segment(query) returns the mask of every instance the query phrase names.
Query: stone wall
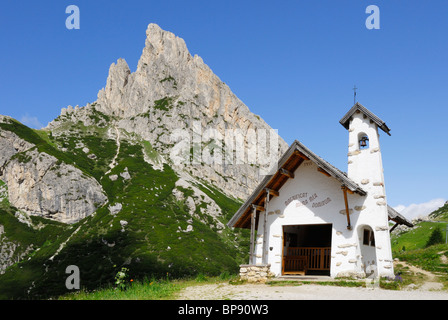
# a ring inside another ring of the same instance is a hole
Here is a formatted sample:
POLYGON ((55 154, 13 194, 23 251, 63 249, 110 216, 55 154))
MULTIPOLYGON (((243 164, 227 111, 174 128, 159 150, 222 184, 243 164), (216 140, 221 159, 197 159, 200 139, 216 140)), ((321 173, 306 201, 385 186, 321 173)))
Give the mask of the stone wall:
POLYGON ((256 265, 240 265, 240 271, 239 275, 241 280, 245 280, 251 283, 264 283, 270 278, 274 276, 274 275, 270 270, 270 264, 258 264, 256 265))

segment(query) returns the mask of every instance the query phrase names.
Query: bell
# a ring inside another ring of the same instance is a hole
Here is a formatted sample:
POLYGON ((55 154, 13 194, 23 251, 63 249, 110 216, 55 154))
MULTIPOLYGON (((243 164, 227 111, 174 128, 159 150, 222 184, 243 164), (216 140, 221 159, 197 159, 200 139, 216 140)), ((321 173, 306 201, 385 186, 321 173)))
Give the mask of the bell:
POLYGON ((359 142, 360 144, 360 147, 367 147, 367 143, 368 139, 365 135, 364 138, 363 136, 359 142))

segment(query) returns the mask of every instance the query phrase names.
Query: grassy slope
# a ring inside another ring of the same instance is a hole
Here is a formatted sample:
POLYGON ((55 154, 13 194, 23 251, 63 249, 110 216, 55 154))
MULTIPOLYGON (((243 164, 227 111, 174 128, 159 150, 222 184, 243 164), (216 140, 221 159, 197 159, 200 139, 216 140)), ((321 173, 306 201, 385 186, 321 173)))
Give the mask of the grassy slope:
MULTIPOLYGON (((130 276, 135 279, 142 279, 146 277, 180 277, 200 274, 215 275, 225 272, 237 272, 238 264, 246 260, 247 233, 239 232, 240 241, 227 229, 220 235, 212 227, 193 217, 193 232, 186 233, 179 230, 185 230, 191 217, 185 203, 176 200, 172 194, 177 177, 174 171, 166 164, 163 171, 154 170, 152 166, 144 161, 143 152, 149 147, 141 143, 132 144, 122 140, 117 165, 108 176, 104 175, 117 150, 116 142, 105 135, 106 129, 86 128, 80 124, 72 125, 70 134, 52 135, 46 132, 32 130, 16 122, 9 124, 1 128, 13 131, 22 138, 38 145, 39 151, 46 152, 66 162, 76 166, 99 181, 108 195, 109 203, 98 209, 95 214, 73 225, 69 226, 41 219, 46 227, 40 230, 30 228, 13 218, 14 209, 7 205, 0 212, 0 222, 11 237, 17 237, 19 242, 33 245, 42 249, 30 253, 31 259, 25 259, 9 268, 5 274, 0 276, 0 298, 42 298, 65 293, 66 266, 73 264, 80 268, 82 287, 88 290, 111 284, 117 271, 124 265, 128 266, 130 276), (115 216, 110 214, 108 206, 120 202, 123 209, 115 216), (98 159, 91 159, 77 146, 81 141, 98 159), (66 244, 53 260, 49 260, 66 240, 66 244), (131 178, 125 179, 119 175, 127 169, 131 178), (115 174, 119 177, 114 182, 108 177, 115 174), (60 148, 66 148, 67 152, 62 152, 60 148)), ((222 222, 226 221, 238 208, 240 203, 227 197, 211 186, 201 185, 201 189, 216 201, 223 211, 222 222)), ((180 190, 188 194, 190 190, 180 190)))
MULTIPOLYGON (((425 221, 418 224, 416 228, 410 230, 398 235, 393 235, 391 239, 392 243, 393 256, 401 260, 405 260, 426 270, 438 273, 444 278, 444 281, 448 281, 448 265, 446 262, 448 258, 448 245, 443 243, 427 247, 426 244, 433 230, 437 227, 445 231, 447 223, 425 221)), ((448 221, 448 205, 445 205, 431 214, 431 217, 440 221, 448 221)))
POLYGON ((19 221, 14 215, 17 211, 14 207, 3 204, 0 207, 0 223, 4 228, 5 233, 2 236, 2 240, 19 246, 14 252, 13 260, 18 261, 17 255, 23 253, 25 249, 31 246, 35 249, 40 248, 38 251, 34 250, 29 253, 27 257, 32 257, 25 268, 22 268, 22 263, 17 263, 7 269, 7 274, 0 276, 0 299, 19 297, 25 294, 27 289, 41 272, 43 261, 42 257, 47 257, 55 251, 61 239, 66 238, 69 232, 69 227, 63 224, 38 217, 29 217, 33 225, 42 227, 38 230, 33 228, 19 221))
POLYGON ((435 211, 430 215, 435 221, 425 221, 418 223, 417 227, 409 230, 398 235, 392 235, 392 250, 395 252, 399 252, 404 250, 406 251, 424 248, 434 228, 440 228, 445 231, 447 224, 446 222, 437 222, 440 221, 448 221, 448 205, 444 205, 444 206, 435 211))

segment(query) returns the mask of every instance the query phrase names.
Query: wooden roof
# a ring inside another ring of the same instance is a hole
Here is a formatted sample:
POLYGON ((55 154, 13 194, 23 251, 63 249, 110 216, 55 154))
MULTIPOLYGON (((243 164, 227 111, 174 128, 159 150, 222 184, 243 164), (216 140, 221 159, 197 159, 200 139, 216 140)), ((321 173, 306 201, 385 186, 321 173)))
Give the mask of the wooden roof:
POLYGON ((374 114, 364 106, 357 102, 344 116, 339 122, 342 125, 348 130, 349 128, 350 120, 354 113, 357 112, 361 112, 366 116, 380 128, 386 133, 390 136, 390 130, 384 121, 374 114))
POLYGON ((414 225, 403 216, 394 209, 392 207, 388 206, 388 214, 389 220, 396 222, 398 224, 403 224, 409 227, 413 227, 414 225))

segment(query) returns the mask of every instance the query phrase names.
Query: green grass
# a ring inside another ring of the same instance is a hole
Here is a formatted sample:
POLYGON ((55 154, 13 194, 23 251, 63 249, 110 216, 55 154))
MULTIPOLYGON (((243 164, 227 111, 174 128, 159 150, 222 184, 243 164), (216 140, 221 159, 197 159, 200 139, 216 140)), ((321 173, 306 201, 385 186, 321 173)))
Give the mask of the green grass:
POLYGON ((448 221, 448 203, 445 204, 445 205, 436 210, 430 214, 430 218, 431 217, 434 219, 442 221, 448 221))
POLYGON ((145 154, 153 161, 158 163, 159 161, 159 153, 155 150, 154 149, 149 141, 142 141, 141 143, 144 149, 145 154))
POLYGON ((445 262, 448 257, 448 244, 438 244, 426 248, 422 248, 411 250, 402 251, 398 253, 395 253, 394 257, 401 259, 399 260, 407 261, 414 265, 418 266, 425 270, 433 272, 445 272, 448 276, 448 264, 445 262))
POLYGON ((136 281, 130 282, 125 290, 121 290, 112 286, 102 289, 88 291, 84 289, 79 291, 61 296, 58 300, 159 300, 172 299, 177 292, 189 285, 187 282, 175 281, 153 280, 145 280, 143 281, 136 281))
MULTIPOLYGON (((394 235, 391 237, 392 251, 397 252, 403 251, 403 247, 406 251, 424 248, 427 243, 434 228, 441 228, 444 230, 446 227, 447 223, 425 221, 419 223, 417 228, 407 231, 398 235, 394 235)), ((444 235, 445 238, 445 232, 444 235)))
POLYGON ((154 103, 154 109, 156 109, 164 111, 168 111, 172 109, 173 108, 173 104, 174 98, 172 97, 165 97, 165 98, 157 100, 154 103))
POLYGON ((164 81, 168 81, 172 82, 172 85, 174 89, 177 89, 177 83, 175 79, 171 76, 167 77, 159 81, 161 83, 166 82, 164 81))
POLYGON ((207 276, 201 273, 194 278, 174 279, 165 278, 159 279, 145 279, 141 281, 129 280, 124 290, 121 290, 114 286, 110 286, 92 291, 88 291, 83 289, 57 297, 60 300, 172 300, 176 299, 179 292, 187 287, 206 284, 227 283, 238 277, 225 272, 218 276, 212 277, 207 276))
MULTIPOLYGON (((356 280, 338 279, 328 281, 306 281, 298 280, 300 281, 294 280, 275 280, 269 281, 265 284, 272 286, 290 286, 313 285, 329 286, 348 287, 359 287, 364 288, 368 286, 366 280, 356 280)), ((389 290, 396 290, 400 289, 400 283, 395 281, 391 281, 386 279, 380 279, 379 286, 381 288, 389 290)))
POLYGON ((80 134, 81 130, 76 134, 63 134, 54 139, 54 142, 58 144, 60 148, 64 148, 68 150, 65 155, 70 157, 70 161, 69 164, 73 164, 78 167, 84 172, 94 177, 99 181, 104 174, 109 169, 108 165, 112 160, 115 155, 117 149, 117 145, 115 139, 109 139, 93 133, 80 134), (82 148, 76 147, 76 146, 81 143, 89 149, 89 153, 85 153, 82 148), (97 157, 94 159, 89 158, 89 154, 93 154, 97 157))
MULTIPOLYGON (((45 138, 42 138, 43 133, 41 132, 37 133, 35 130, 31 129, 26 126, 15 120, 12 120, 6 123, 0 123, 0 129, 11 131, 24 140, 34 144, 39 152, 44 152, 52 156, 53 156, 61 161, 79 168, 84 172, 88 174, 88 172, 83 168, 77 165, 76 161, 68 154, 61 151, 53 146, 54 145, 47 142, 49 138, 47 134, 45 138)), ((27 150, 21 153, 17 153, 14 157, 20 157, 22 162, 32 160, 26 156, 27 150)))
POLYGON ((29 251, 27 256, 23 257, 21 261, 16 263, 8 268, 6 273, 0 276, 0 299, 7 299, 23 297, 27 295, 27 289, 31 287, 34 281, 42 276, 45 272, 45 266, 46 260, 59 248, 59 243, 67 238, 71 232, 71 227, 61 223, 34 216, 31 216, 30 219, 34 228, 20 222, 14 215, 18 210, 13 207, 2 207, 0 210, 0 223, 4 228, 4 233, 0 237, 0 243, 4 245, 9 243, 13 243, 17 246, 11 259, 18 260, 18 256, 24 254, 27 248, 34 248, 34 250, 29 251))
POLYGON ((57 146, 53 141, 53 137, 51 131, 46 130, 42 129, 38 130, 37 129, 33 129, 34 132, 43 140, 47 143, 51 145, 52 147, 57 148, 57 146))

